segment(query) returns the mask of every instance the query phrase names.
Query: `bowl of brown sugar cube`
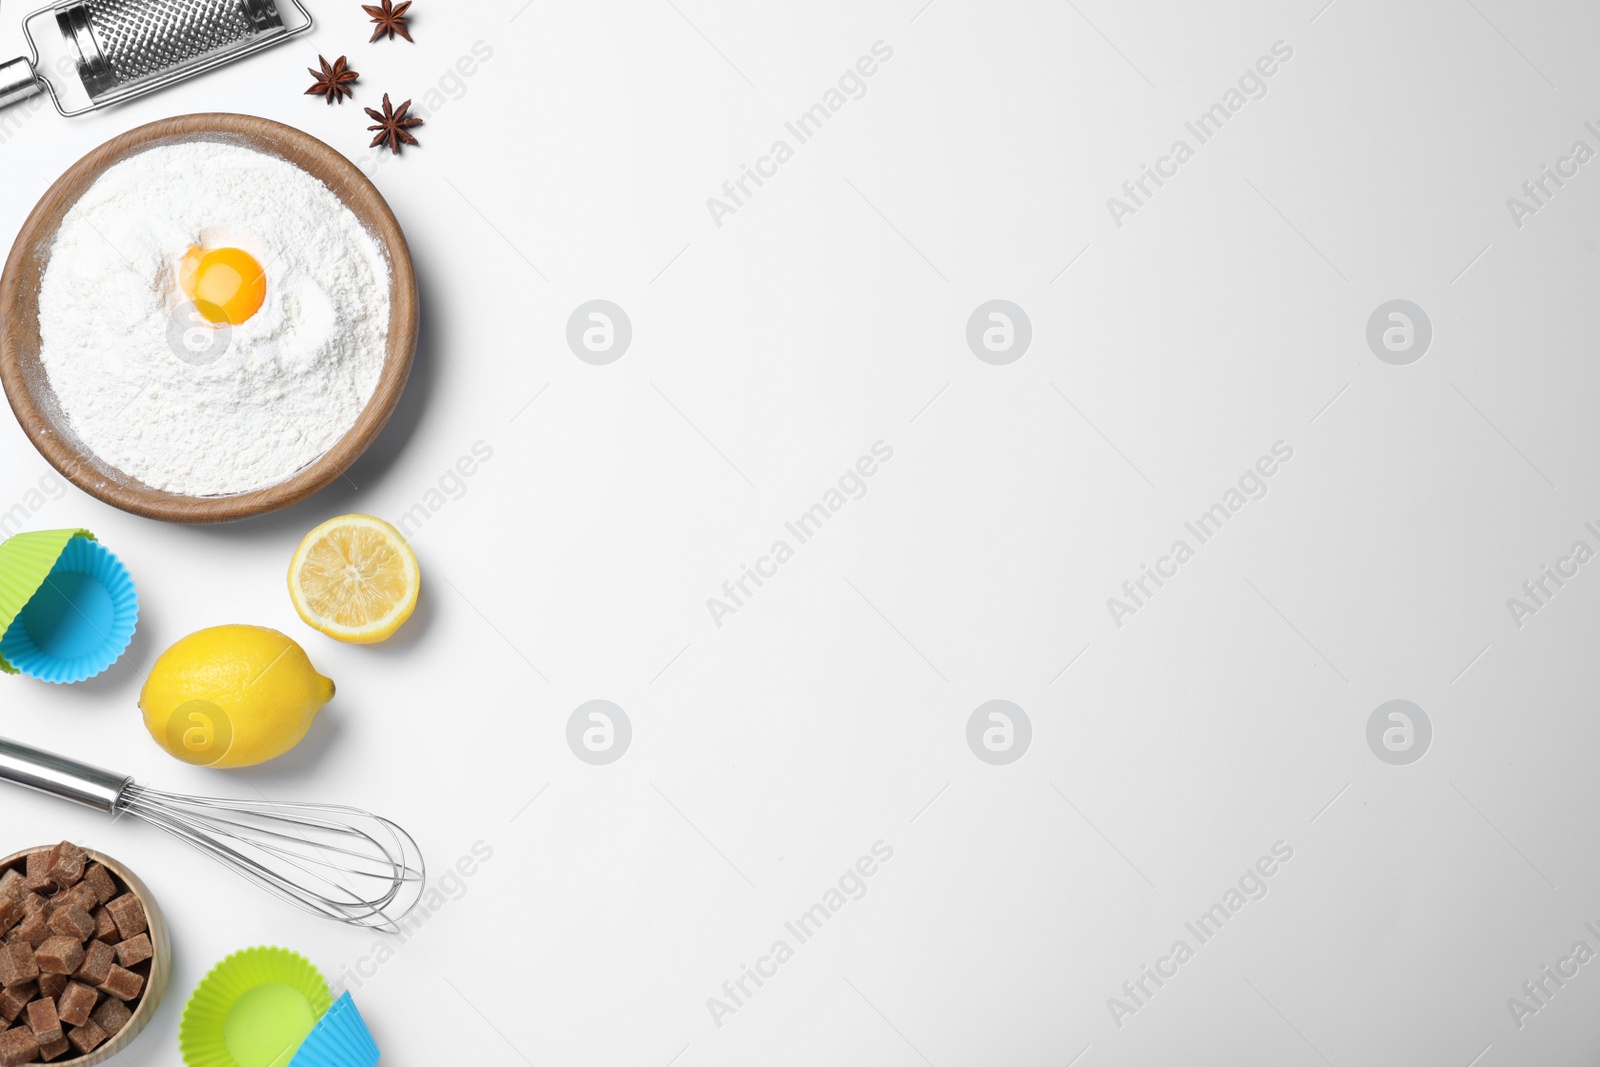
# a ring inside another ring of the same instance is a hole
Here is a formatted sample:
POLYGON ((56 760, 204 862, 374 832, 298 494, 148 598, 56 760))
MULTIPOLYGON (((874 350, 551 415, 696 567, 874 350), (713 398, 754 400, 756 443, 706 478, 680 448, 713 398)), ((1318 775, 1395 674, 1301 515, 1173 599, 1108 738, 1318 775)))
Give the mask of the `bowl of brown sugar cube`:
POLYGON ((104 1064, 121 1053, 148 1025, 165 992, 171 968, 170 933, 147 885, 113 859, 67 842, 17 853, 0 861, 0 1067, 39 1063, 76 1067, 104 1064))

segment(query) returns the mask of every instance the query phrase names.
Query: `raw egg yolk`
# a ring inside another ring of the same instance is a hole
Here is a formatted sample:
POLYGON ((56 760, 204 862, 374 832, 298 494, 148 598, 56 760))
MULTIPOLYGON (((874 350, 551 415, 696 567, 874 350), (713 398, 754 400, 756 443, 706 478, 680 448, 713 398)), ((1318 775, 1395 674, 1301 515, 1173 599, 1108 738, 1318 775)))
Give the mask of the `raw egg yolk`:
POLYGON ((224 247, 203 252, 193 247, 185 257, 180 268, 180 284, 183 291, 206 319, 215 324, 241 325, 259 311, 265 301, 267 289, 265 271, 254 257, 239 248, 224 247))

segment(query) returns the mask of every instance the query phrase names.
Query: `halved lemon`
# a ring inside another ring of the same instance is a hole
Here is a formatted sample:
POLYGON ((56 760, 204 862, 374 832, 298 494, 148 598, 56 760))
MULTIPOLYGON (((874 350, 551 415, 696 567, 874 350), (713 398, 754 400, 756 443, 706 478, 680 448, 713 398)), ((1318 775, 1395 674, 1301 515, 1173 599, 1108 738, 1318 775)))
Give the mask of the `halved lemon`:
POLYGON ((289 593, 302 620, 321 633, 347 643, 374 644, 387 640, 412 616, 422 584, 416 556, 399 531, 389 523, 370 516, 354 514, 330 520, 307 534, 296 552, 288 574, 289 593))

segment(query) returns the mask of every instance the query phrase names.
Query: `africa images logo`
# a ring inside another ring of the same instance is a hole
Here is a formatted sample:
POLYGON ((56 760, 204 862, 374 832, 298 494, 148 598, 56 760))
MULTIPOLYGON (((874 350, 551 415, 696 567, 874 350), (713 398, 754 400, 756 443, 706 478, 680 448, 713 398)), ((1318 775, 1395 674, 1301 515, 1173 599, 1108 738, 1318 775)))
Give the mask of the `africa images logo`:
POLYGON ((594 766, 606 766, 619 760, 627 753, 633 738, 633 730, 630 718, 620 706, 608 700, 591 700, 579 706, 569 718, 566 731, 569 747, 580 760, 594 766))
POLYGON ((868 83, 895 54, 893 47, 883 40, 878 40, 870 47, 870 55, 862 55, 839 76, 836 85, 825 90, 820 101, 812 104, 794 119, 783 124, 786 136, 775 138, 767 152, 756 159, 754 165, 742 164, 739 175, 722 183, 721 196, 707 197, 706 206, 716 228, 722 229, 726 219, 738 213, 768 181, 778 177, 781 168, 795 157, 798 148, 813 139, 851 101, 858 101, 868 94, 868 83))
POLYGON ((869 482, 895 455, 895 449, 882 439, 871 445, 870 455, 863 455, 837 479, 836 485, 825 490, 821 498, 793 520, 784 524, 785 536, 776 539, 765 554, 756 558, 754 566, 742 562, 739 576, 723 582, 720 596, 707 597, 706 605, 711 621, 720 630, 727 619, 745 608, 767 581, 777 577, 782 567, 795 558, 798 548, 808 543, 838 514, 850 503, 865 498, 869 491, 869 482))
POLYGON ((1020 760, 1030 747, 1033 735, 1031 720, 1023 708, 1011 701, 998 699, 986 702, 978 707, 969 718, 966 731, 968 744, 974 755, 983 762, 996 766, 1005 766, 1020 760))
POLYGON ((1431 720, 1421 707, 1409 700, 1395 699, 1381 705, 1369 715, 1366 732, 1369 749, 1382 761, 1394 766, 1407 766, 1420 760, 1431 746, 1433 731, 1431 720))
POLYGON ((1271 446, 1270 453, 1261 456, 1212 504, 1192 520, 1184 522, 1184 529, 1194 540, 1193 546, 1184 536, 1175 539, 1167 553, 1157 557, 1153 566, 1141 563, 1139 576, 1124 581, 1120 596, 1107 597, 1106 606, 1115 628, 1122 629, 1126 619, 1145 609, 1158 591, 1180 574, 1180 569, 1195 557, 1198 549, 1213 539, 1233 517, 1239 514, 1248 503, 1266 498, 1269 491, 1268 480, 1295 456, 1294 447, 1280 439, 1271 446))
POLYGON ((1199 114, 1196 119, 1184 123, 1185 132, 1194 139, 1193 145, 1185 136, 1175 139, 1168 152, 1155 160, 1154 165, 1142 164, 1140 175, 1123 183, 1120 196, 1109 197, 1106 202, 1111 221, 1119 231, 1124 226, 1126 218, 1137 214, 1166 183, 1179 175, 1182 166, 1194 158, 1198 149, 1220 134, 1227 123, 1250 103, 1265 98, 1269 91, 1268 80, 1294 57, 1294 48, 1285 41, 1279 39, 1270 47, 1270 54, 1260 56, 1222 95, 1221 99, 1199 114))
POLYGON ((1182 967, 1195 958, 1198 949, 1216 938, 1227 924, 1249 904, 1266 898, 1270 890, 1269 882, 1296 855, 1293 846, 1284 840, 1277 840, 1267 854, 1260 856, 1222 895, 1220 899, 1183 926, 1195 943, 1186 938, 1175 939, 1166 954, 1159 957, 1151 964, 1142 964, 1138 976, 1123 982, 1119 996, 1107 997, 1106 1007, 1116 1028, 1120 1030, 1128 1017, 1138 1014, 1167 983, 1179 976, 1182 967))
POLYGON ((766 953, 756 958, 754 966, 741 962, 739 976, 724 982, 718 996, 707 997, 706 1005, 715 1028, 721 1029, 729 1018, 747 1006, 750 999, 771 980, 779 976, 780 968, 794 959, 798 948, 808 943, 838 914, 850 903, 863 899, 869 893, 869 882, 895 855, 894 847, 879 839, 870 847, 870 854, 863 854, 823 892, 820 899, 793 919, 783 924, 784 935, 774 940, 766 953))

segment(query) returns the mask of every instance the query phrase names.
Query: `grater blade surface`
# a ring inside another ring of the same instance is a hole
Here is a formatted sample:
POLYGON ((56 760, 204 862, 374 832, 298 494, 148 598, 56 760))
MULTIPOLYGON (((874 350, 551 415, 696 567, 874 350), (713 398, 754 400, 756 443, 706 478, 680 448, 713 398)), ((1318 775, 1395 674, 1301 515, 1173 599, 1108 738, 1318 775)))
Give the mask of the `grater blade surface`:
POLYGON ((284 30, 283 21, 273 0, 82 0, 67 6, 81 10, 102 62, 89 89, 94 95, 171 73, 247 44, 264 35, 284 30))

